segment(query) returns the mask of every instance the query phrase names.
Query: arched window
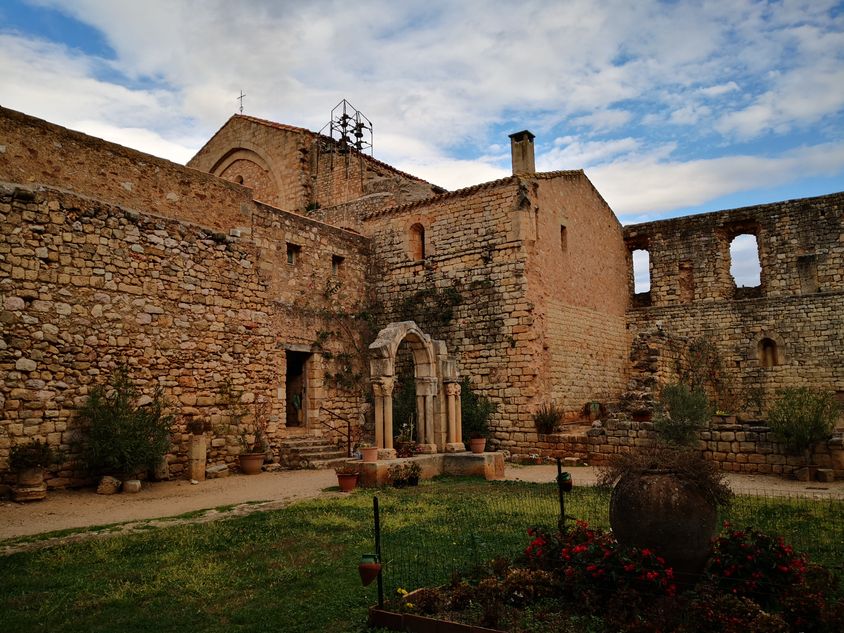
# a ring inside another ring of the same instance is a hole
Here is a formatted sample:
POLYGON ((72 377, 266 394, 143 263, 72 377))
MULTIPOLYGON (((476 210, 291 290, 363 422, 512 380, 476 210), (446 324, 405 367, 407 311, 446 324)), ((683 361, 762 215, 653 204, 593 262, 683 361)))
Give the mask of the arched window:
POLYGON ((425 229, 421 224, 415 222, 410 228, 410 257, 414 260, 423 260, 426 256, 425 229))
POLYGON ((757 347, 757 355, 760 367, 773 367, 779 364, 777 345, 773 339, 765 337, 760 340, 757 347))

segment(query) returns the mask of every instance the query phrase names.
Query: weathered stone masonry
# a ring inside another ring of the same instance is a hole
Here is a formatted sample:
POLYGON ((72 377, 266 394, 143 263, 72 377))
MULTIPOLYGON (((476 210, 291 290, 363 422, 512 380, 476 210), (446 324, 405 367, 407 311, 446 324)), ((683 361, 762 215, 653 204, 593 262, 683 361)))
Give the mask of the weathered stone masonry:
MULTIPOLYGON (((10 445, 35 436, 72 451, 74 412, 92 385, 103 381, 119 360, 126 360, 145 393, 162 384, 179 418, 169 460, 176 475, 186 460, 185 416, 192 414, 212 422, 209 463, 231 462, 240 450, 218 391, 228 378, 246 407, 263 398, 270 406, 272 444, 294 434, 338 436, 322 423, 337 421, 326 410, 357 422, 364 410, 365 381, 351 389, 345 379, 361 371, 368 337, 392 320, 413 319, 459 358, 459 372, 499 405, 493 423, 494 440, 514 453, 577 454, 597 462, 609 454, 652 442, 647 406, 661 385, 674 380, 687 343, 704 335, 716 342, 729 376, 744 390, 761 388, 767 401, 778 387, 802 384, 844 390, 844 261, 844 193, 624 227, 581 171, 532 173, 532 134, 517 134, 521 154, 511 177, 450 193, 364 155, 332 154, 325 138, 306 130, 236 114, 185 167, 0 108, 0 477, 4 476, 10 445), (537 436, 532 415, 544 403, 562 404, 569 422, 576 422, 588 401, 620 405, 637 421, 616 417, 590 433, 572 431, 566 436, 537 436), (729 273, 729 240, 745 232, 757 236, 763 277, 759 289, 736 289, 729 273), (650 250, 652 287, 648 296, 633 296, 631 252, 639 247, 650 250), (306 380, 299 423, 293 425, 287 394, 296 380, 306 380), (363 310, 375 319, 364 323, 356 318, 363 310)), ((701 435, 701 449, 725 468, 753 472, 787 472, 794 466, 762 428, 713 427, 701 435)), ((68 463, 52 474, 51 486, 79 483, 68 463)), ((839 471, 840 441, 821 453, 839 471)))

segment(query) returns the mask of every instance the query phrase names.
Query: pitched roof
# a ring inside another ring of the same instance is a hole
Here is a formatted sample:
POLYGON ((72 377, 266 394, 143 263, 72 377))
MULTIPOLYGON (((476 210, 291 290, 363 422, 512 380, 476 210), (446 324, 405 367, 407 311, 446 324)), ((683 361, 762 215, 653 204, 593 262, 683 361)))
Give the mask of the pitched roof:
POLYGON ((437 203, 442 201, 471 196, 480 191, 489 190, 502 186, 516 183, 522 180, 543 179, 551 179, 561 177, 582 177, 589 181, 582 170, 566 170, 562 171, 542 172, 527 174, 520 174, 508 176, 503 178, 474 185, 416 201, 372 211, 362 214, 362 220, 383 215, 406 211, 415 208, 437 203))
MULTIPOLYGON (((230 122, 239 119, 267 127, 283 131, 308 135, 314 138, 319 138, 328 142, 336 143, 336 140, 328 136, 314 132, 305 128, 280 123, 248 115, 240 114, 236 114, 231 116, 209 140, 203 147, 207 146, 230 122)), ((407 179, 413 180, 417 182, 427 184, 432 187, 446 191, 446 190, 425 180, 396 168, 367 154, 353 150, 349 150, 354 153, 373 165, 407 179)))

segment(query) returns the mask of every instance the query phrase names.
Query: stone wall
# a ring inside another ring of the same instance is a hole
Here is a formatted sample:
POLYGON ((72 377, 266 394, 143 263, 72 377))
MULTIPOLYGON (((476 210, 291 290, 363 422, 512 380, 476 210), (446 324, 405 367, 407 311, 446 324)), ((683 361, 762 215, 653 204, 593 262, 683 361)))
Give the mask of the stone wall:
POLYGON ((252 194, 245 188, 171 162, 52 124, 5 108, 0 108, 0 182, 19 183, 28 186, 39 184, 68 190, 129 209, 200 224, 211 229, 226 231, 232 228, 251 226, 252 194))
POLYGON ((626 387, 628 337, 626 326, 628 256, 619 222, 583 173, 578 171, 536 175, 537 229, 536 241, 529 246, 527 269, 530 301, 536 306, 537 328, 543 340, 543 359, 546 364, 545 383, 541 389, 548 399, 563 406, 568 418, 578 418, 587 401, 614 402, 626 387))
MULTIPOLYGON (((767 426, 756 423, 736 424, 725 418, 715 418, 708 427, 700 431, 698 447, 706 459, 715 462, 721 470, 740 473, 789 475, 805 464, 802 457, 788 454, 767 426)), ((589 465, 601 465, 613 454, 653 446, 657 439, 651 422, 608 420, 603 427, 590 430, 587 435, 589 465)), ((841 438, 837 436, 828 442, 819 444, 816 448, 813 462, 820 467, 834 470, 836 478, 844 477, 844 449, 841 438)), ((563 439, 548 435, 549 442, 558 441, 563 444, 563 439)), ((556 455, 552 448, 542 452, 549 456, 556 455)))
POLYGON ((508 178, 436 197, 430 200, 364 215, 364 231, 371 236, 379 269, 378 296, 384 300, 385 321, 413 319, 436 338, 443 339, 458 359, 461 373, 470 377, 477 390, 499 405, 493 420, 493 437, 513 452, 529 452, 538 440, 532 414, 544 401, 555 400, 576 418, 586 401, 617 399, 625 385, 627 335, 625 325, 627 257, 620 226, 581 171, 508 178), (561 223, 567 227, 570 242, 564 254, 561 247, 561 223), (419 257, 418 227, 424 228, 424 257, 419 257), (597 256, 596 244, 604 250, 597 256))
POLYGON ((666 343, 707 337, 718 347, 727 377, 745 393, 761 388, 765 409, 776 389, 788 386, 814 386, 832 389, 844 394, 844 319, 840 318, 844 311, 844 193, 661 221, 627 227, 624 234, 629 248, 648 247, 652 259, 650 306, 631 309, 627 318, 633 336, 659 328, 666 343), (729 271, 729 244, 733 235, 750 232, 757 236, 762 274, 759 289, 736 289, 729 271))
POLYGON ((364 231, 372 237, 374 257, 379 271, 376 293, 382 305, 383 322, 415 320, 428 335, 445 341, 451 354, 456 355, 461 375, 469 377, 475 389, 495 402, 499 406, 493 420, 494 437, 506 443, 528 441, 527 434, 531 427, 529 405, 536 396, 538 367, 535 358, 540 345, 533 327, 533 307, 526 299, 525 251, 515 231, 513 211, 519 188, 516 178, 503 180, 442 195, 427 201, 364 215, 364 231), (414 244, 413 226, 424 227, 425 257, 419 257, 414 244))
MULTIPOLYGON (((322 331, 351 328, 352 338, 361 336, 338 312, 356 307, 364 295, 368 240, 295 215, 260 206, 255 209, 255 235, 221 236, 199 226, 146 214, 56 190, 0 187, 0 323, 0 474, 6 469, 10 445, 38 437, 65 451, 68 461, 51 475, 50 486, 78 485, 80 473, 73 466, 76 411, 93 385, 104 382, 118 362, 125 361, 144 394, 150 395, 157 384, 163 387, 177 419, 170 458, 172 474, 181 474, 187 455, 186 414, 212 421, 209 463, 231 462, 240 450, 236 430, 226 426, 227 411, 220 398, 220 387, 229 380, 247 411, 256 399, 268 402, 272 443, 285 436, 285 346, 295 344, 314 350, 322 370, 331 373, 337 369, 312 345, 322 331), (335 273, 344 284, 333 293, 323 293, 322 282, 332 276, 332 256, 343 256, 342 268, 335 273), (285 243, 294 240, 301 248, 296 265, 287 265, 285 243)), ((336 411, 356 412, 360 405, 357 395, 328 382, 314 386, 321 391, 321 405, 336 411)), ((316 425, 314 431, 331 435, 316 425)))

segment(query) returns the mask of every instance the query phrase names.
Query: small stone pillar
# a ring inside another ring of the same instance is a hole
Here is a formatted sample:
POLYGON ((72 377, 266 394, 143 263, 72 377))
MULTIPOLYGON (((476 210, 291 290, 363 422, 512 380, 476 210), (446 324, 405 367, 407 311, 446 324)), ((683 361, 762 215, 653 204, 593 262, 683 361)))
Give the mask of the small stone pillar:
POLYGON ((445 385, 448 403, 447 409, 448 421, 448 440, 446 446, 446 452, 461 452, 465 451, 465 446, 462 441, 462 425, 460 399, 461 387, 459 383, 453 382, 445 385))
POLYGON ((375 401, 375 436, 376 446, 379 450, 378 459, 390 459, 395 458, 395 452, 393 445, 392 393, 395 381, 391 378, 381 378, 372 382, 375 401))
POLYGON ((200 435, 191 435, 188 452, 189 464, 189 479, 203 482, 206 478, 206 461, 207 451, 206 436, 202 434, 200 435))
POLYGON ((437 390, 437 379, 433 377, 418 377, 416 381, 418 424, 418 436, 421 441, 417 444, 417 453, 437 453, 437 447, 434 435, 434 415, 435 411, 434 400, 437 390))

